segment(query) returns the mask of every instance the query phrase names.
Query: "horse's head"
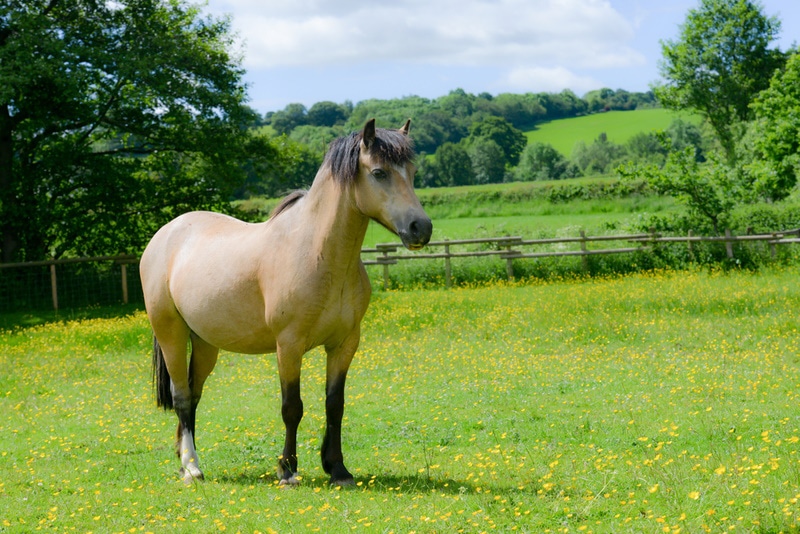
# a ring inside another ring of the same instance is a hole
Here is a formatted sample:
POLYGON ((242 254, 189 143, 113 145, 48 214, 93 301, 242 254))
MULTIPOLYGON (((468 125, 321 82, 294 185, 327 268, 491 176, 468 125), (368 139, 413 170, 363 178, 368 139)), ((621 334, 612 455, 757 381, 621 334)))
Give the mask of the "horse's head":
POLYGON ((355 182, 354 194, 357 207, 365 215, 376 221, 400 237, 405 247, 411 250, 418 250, 429 242, 432 231, 432 222, 423 209, 414 191, 413 185, 416 168, 413 163, 414 154, 408 135, 410 120, 399 130, 376 130, 374 118, 366 123, 361 134, 357 176, 355 182))

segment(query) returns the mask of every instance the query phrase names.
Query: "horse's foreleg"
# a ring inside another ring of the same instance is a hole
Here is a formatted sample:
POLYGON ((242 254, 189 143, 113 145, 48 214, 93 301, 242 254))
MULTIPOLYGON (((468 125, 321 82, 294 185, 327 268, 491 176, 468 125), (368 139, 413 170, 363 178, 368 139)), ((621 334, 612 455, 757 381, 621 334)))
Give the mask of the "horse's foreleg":
POLYGON ((326 473, 331 475, 330 483, 336 485, 352 485, 354 481, 351 474, 344 465, 341 443, 341 430, 344 408, 344 392, 347 372, 358 345, 359 336, 357 332, 341 345, 327 349, 326 412, 327 423, 321 451, 322 466, 326 473))
POLYGON ((297 430, 303 415, 303 405, 300 393, 300 372, 302 360, 302 351, 285 350, 279 345, 278 350, 278 364, 280 377, 282 401, 281 413, 285 427, 285 439, 283 452, 278 462, 277 475, 281 485, 295 485, 299 483, 297 476, 298 465, 297 456, 297 430))

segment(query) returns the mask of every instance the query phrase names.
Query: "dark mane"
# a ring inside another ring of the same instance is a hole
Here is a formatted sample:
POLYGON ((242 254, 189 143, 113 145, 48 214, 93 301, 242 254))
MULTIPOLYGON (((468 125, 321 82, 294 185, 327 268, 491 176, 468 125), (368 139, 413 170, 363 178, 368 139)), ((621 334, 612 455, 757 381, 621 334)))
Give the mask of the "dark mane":
POLYGON ((284 211, 291 207, 295 203, 302 198, 307 194, 307 190, 297 190, 292 192, 284 198, 281 201, 272 211, 268 219, 273 219, 284 211))
MULTIPOLYGON (((328 165, 333 175, 334 179, 343 184, 350 184, 355 180, 358 170, 358 161, 362 138, 362 132, 355 132, 347 136, 332 141, 323 161, 323 166, 328 165)), ((370 154, 381 162, 401 165, 414 159, 415 155, 412 141, 407 135, 397 130, 376 129, 376 137, 370 148, 370 154)))

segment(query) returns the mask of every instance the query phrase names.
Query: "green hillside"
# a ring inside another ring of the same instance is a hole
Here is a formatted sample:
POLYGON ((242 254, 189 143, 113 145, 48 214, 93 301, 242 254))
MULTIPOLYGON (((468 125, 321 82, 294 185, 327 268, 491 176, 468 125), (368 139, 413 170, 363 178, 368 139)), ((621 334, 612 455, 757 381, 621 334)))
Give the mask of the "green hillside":
POLYGON ((552 121, 540 124, 534 129, 525 133, 529 143, 536 142, 545 142, 550 144, 567 157, 571 155, 573 148, 579 140, 589 144, 604 132, 612 142, 622 144, 626 142, 637 133, 667 128, 675 117, 680 117, 694 121, 699 121, 698 116, 683 112, 677 112, 661 108, 630 111, 614 111, 552 121))

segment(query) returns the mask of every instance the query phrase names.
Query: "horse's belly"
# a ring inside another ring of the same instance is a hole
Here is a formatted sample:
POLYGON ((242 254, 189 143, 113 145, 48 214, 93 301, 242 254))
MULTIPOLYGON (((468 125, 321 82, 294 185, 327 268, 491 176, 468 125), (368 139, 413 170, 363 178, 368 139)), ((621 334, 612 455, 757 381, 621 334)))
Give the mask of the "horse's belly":
POLYGON ((261 321, 226 318, 221 314, 207 318, 198 316, 184 317, 193 334, 210 344, 226 351, 251 354, 259 354, 272 352, 276 351, 276 342, 274 333, 261 321))

